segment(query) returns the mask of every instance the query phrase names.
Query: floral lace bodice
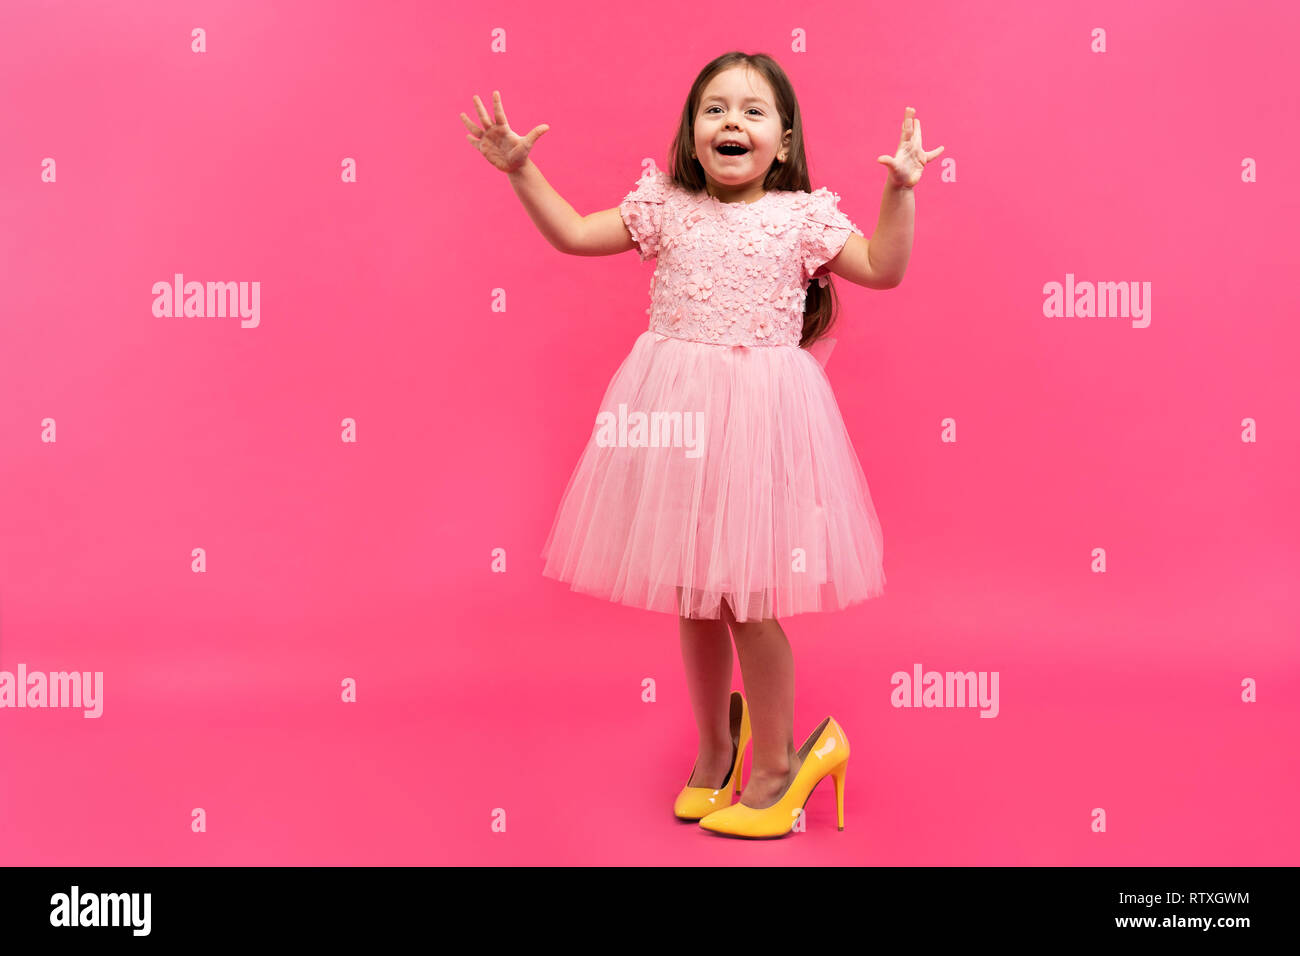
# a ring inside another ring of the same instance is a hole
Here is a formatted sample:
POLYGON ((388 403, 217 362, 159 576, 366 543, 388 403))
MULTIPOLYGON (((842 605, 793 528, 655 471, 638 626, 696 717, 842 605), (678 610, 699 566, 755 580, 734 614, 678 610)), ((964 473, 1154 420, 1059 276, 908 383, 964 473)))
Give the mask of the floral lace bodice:
POLYGON ((665 172, 649 168, 618 207, 643 259, 658 258, 650 286, 649 329, 667 336, 713 344, 754 347, 798 345, 802 335, 806 290, 811 278, 826 283, 826 263, 839 253, 851 233, 863 234, 837 207, 839 197, 824 186, 813 192, 772 190, 754 203, 724 203, 704 192, 695 194, 676 185, 665 172))

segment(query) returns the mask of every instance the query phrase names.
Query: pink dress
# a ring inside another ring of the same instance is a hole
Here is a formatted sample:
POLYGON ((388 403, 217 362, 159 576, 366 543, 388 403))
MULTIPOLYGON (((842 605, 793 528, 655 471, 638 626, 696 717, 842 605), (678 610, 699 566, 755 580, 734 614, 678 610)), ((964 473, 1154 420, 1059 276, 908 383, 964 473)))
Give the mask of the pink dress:
POLYGON ((866 480, 821 362, 800 346, 807 282, 829 273, 824 264, 837 255, 856 227, 837 207, 838 197, 823 187, 813 192, 770 191, 755 203, 727 203, 677 187, 665 173, 651 168, 618 207, 643 259, 658 258, 650 286, 649 328, 638 337, 608 386, 591 436, 568 482, 542 553, 545 575, 570 584, 573 590, 635 607, 699 618, 719 618, 724 598, 738 622, 840 608, 883 594, 883 539, 866 480))

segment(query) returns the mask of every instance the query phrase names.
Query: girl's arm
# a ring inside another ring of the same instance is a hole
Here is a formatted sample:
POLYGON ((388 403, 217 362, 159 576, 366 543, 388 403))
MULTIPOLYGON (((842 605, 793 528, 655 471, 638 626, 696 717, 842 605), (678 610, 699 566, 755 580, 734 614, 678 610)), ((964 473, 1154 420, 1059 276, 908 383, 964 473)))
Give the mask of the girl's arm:
POLYGON ((530 157, 521 168, 509 174, 511 183, 534 224, 553 247, 564 253, 583 256, 611 255, 634 249, 634 243, 617 207, 582 216, 547 182, 530 157))
POLYGON ((548 242, 559 251, 577 255, 605 255, 628 250, 634 247, 633 239, 622 221, 617 207, 583 217, 549 185, 529 156, 534 144, 550 127, 541 123, 522 138, 510 128, 499 91, 493 90, 493 115, 488 113, 476 94, 473 98, 481 126, 477 125, 463 112, 459 115, 467 131, 467 141, 496 168, 507 174, 528 215, 548 242))
POLYGON ((831 272, 870 288, 893 288, 901 282, 907 267, 913 245, 915 210, 913 188, 920 181, 924 167, 944 151, 944 146, 928 151, 922 147, 920 122, 913 107, 906 107, 898 148, 894 156, 880 155, 876 160, 889 168, 876 229, 869 242, 856 235, 851 236, 838 256, 826 264, 831 272))
POLYGON ((625 223, 618 206, 590 214, 583 218, 578 240, 574 247, 569 250, 571 254, 583 256, 597 256, 618 254, 635 248, 635 243, 625 223))
POLYGON ((852 233, 839 254, 826 264, 829 271, 850 281, 871 289, 890 289, 900 284, 907 267, 913 242, 915 205, 912 189, 887 182, 882 199, 877 225, 870 240, 852 233))

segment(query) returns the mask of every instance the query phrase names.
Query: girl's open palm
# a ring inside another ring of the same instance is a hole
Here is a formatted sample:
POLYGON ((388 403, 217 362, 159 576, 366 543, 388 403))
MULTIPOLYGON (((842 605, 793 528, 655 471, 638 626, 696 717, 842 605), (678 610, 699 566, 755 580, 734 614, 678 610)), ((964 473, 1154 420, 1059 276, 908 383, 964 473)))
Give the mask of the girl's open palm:
POLYGON ((473 97, 482 127, 477 126, 463 112, 459 114, 468 130, 467 139, 493 166, 507 173, 515 171, 524 165, 532 147, 539 137, 550 128, 546 123, 534 127, 526 136, 521 137, 510 128, 505 115, 499 91, 493 90, 494 116, 490 118, 477 95, 473 97))
POLYGON ((943 146, 928 152, 922 148, 920 120, 914 118, 916 111, 913 107, 906 107, 900 143, 896 154, 892 157, 881 155, 876 160, 890 168, 890 180, 896 185, 910 188, 919 182, 925 165, 944 151, 943 146))

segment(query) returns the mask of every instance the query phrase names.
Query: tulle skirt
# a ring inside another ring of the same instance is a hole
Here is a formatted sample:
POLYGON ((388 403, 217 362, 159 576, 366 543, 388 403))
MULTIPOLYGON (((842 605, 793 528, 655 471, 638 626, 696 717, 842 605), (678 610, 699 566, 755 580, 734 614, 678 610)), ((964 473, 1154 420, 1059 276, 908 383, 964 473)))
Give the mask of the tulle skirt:
POLYGON ((792 346, 748 348, 703 343, 642 332, 609 384, 590 438, 571 475, 542 552, 544 575, 567 583, 576 591, 627 605, 694 618, 719 618, 724 598, 738 622, 842 608, 884 593, 883 539, 866 480, 822 365, 808 350, 792 346))

